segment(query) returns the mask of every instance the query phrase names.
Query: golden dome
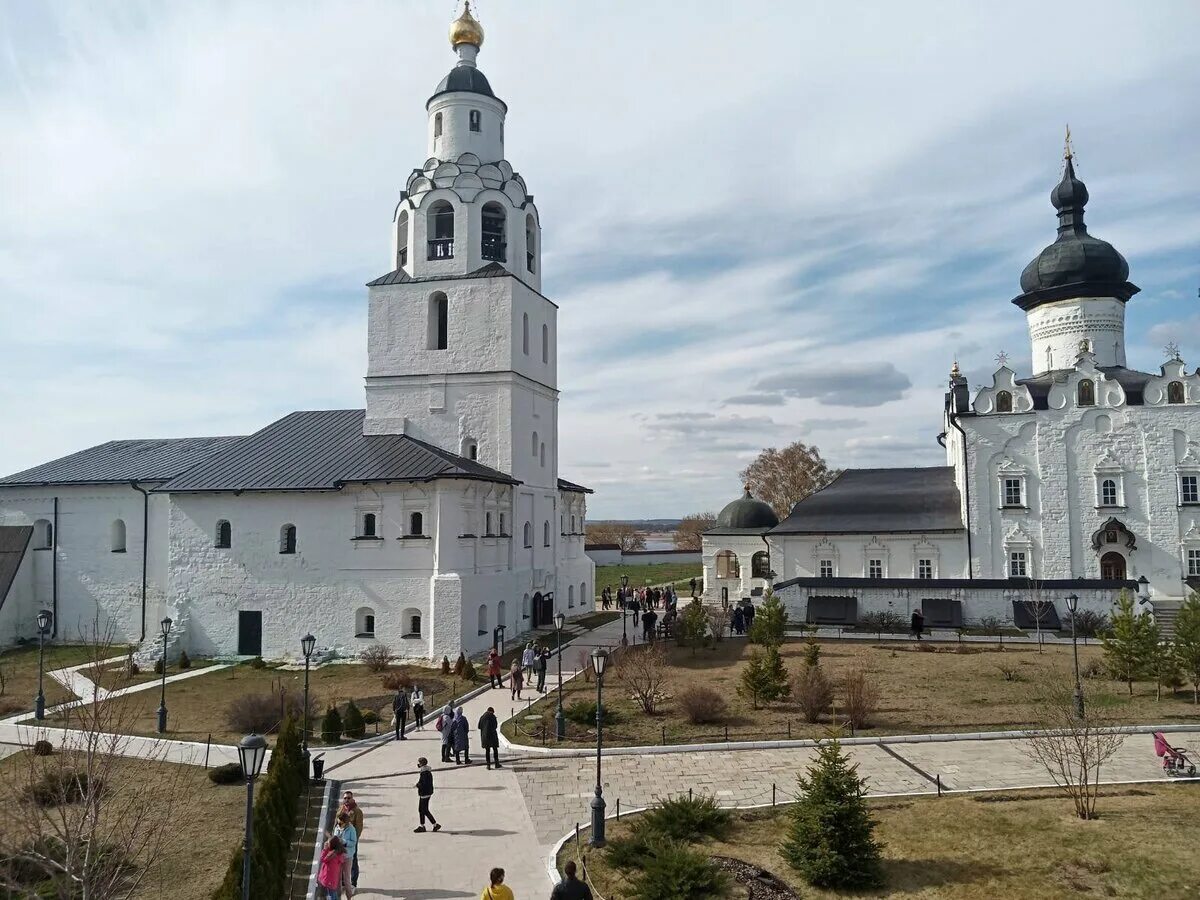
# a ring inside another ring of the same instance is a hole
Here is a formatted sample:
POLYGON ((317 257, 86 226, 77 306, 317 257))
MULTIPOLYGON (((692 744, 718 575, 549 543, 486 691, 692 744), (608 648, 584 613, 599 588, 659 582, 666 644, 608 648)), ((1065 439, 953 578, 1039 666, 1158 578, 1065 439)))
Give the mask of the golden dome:
POLYGON ((465 5, 463 13, 451 24, 449 31, 450 44, 454 47, 462 43, 471 44, 479 47, 483 44, 484 34, 482 26, 471 14, 469 0, 465 5))

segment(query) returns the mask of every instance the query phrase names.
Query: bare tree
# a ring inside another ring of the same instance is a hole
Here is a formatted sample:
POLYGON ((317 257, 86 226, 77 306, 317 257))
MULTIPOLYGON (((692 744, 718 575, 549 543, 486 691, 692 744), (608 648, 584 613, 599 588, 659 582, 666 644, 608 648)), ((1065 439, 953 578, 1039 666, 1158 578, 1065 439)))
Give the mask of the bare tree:
POLYGON ((588 543, 611 544, 618 545, 622 552, 632 552, 646 549, 644 534, 631 525, 625 523, 607 522, 588 522, 586 526, 586 539, 588 543))
MULTIPOLYGON (((60 713, 66 731, 24 730, 30 746, 12 759, 9 776, 0 780, 0 804, 6 811, 6 825, 0 833, 0 893, 16 898, 57 898, 61 900, 123 900, 137 893, 173 839, 175 804, 186 800, 187 767, 167 762, 168 742, 129 738, 141 705, 136 698, 119 697, 100 702, 98 691, 60 713), (49 737, 61 742, 50 755, 49 737)), ((85 638, 93 667, 113 656, 112 632, 97 621, 85 638)))
POLYGON ((682 518, 679 526, 674 534, 674 545, 677 550, 698 551, 702 549, 702 533, 715 527, 716 521, 716 514, 709 512, 702 512, 689 515, 682 518))
POLYGON ((657 644, 651 644, 622 653, 618 660, 616 675, 618 683, 628 690, 647 715, 655 714, 659 702, 662 698, 662 690, 667 674, 667 659, 665 650, 657 644))
POLYGON ((1044 652, 1044 643, 1042 627, 1042 621, 1054 608, 1053 602, 1044 596, 1039 582, 1035 580, 1032 585, 1028 607, 1034 618, 1037 644, 1040 652, 1044 652))
POLYGON ((786 517, 796 503, 825 486, 840 474, 840 470, 830 469, 820 455, 818 448, 798 441, 781 449, 767 448, 739 475, 749 490, 759 499, 770 505, 780 519, 786 517))
POLYGON ((1083 716, 1076 714, 1072 679, 1061 675, 1042 683, 1032 700, 1033 707, 1039 711, 1038 730, 1026 734, 1031 753, 1044 767, 1055 784, 1072 799, 1078 817, 1085 820, 1094 819, 1102 768, 1118 750, 1128 732, 1094 711, 1096 705, 1085 700, 1083 716))

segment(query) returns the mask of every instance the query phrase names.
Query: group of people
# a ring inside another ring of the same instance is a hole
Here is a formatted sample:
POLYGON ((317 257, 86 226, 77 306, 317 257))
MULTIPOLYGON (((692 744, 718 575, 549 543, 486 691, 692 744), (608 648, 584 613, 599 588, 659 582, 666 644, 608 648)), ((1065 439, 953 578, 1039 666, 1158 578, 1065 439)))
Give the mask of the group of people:
POLYGON ((351 791, 345 791, 335 817, 333 830, 326 832, 318 869, 318 900, 336 900, 353 897, 359 878, 358 848, 363 830, 363 814, 351 791))
POLYGON ((733 634, 742 635, 749 632, 755 616, 755 608, 751 602, 743 601, 743 603, 734 606, 730 614, 731 618, 730 627, 733 634))
POLYGON ((392 703, 393 719, 396 740, 406 740, 405 733, 407 721, 410 711, 413 715, 416 730, 424 730, 425 718, 425 706, 424 696, 419 686, 413 685, 407 693, 403 688, 398 689, 392 703))
MULTIPOLYGON (((551 891, 550 900, 593 900, 593 896, 587 884, 579 879, 575 862, 568 860, 564 866, 564 877, 551 891)), ((504 868, 493 868, 489 874, 489 885, 481 892, 480 900, 515 900, 515 896, 511 888, 504 884, 505 872, 504 868)))
MULTIPOLYGON (((536 691, 545 693, 545 683, 549 662, 554 654, 549 647, 528 642, 519 658, 513 660, 509 672, 511 699, 521 700, 525 685, 536 678, 536 691)), ((491 688, 503 688, 503 666, 500 653, 494 646, 487 657, 486 670, 491 688)))
POLYGON ((626 609, 639 612, 651 609, 673 609, 677 606, 678 598, 673 586, 669 584, 664 586, 639 588, 625 587, 614 588, 605 587, 601 595, 601 605, 603 610, 609 610, 615 601, 618 609, 626 609))

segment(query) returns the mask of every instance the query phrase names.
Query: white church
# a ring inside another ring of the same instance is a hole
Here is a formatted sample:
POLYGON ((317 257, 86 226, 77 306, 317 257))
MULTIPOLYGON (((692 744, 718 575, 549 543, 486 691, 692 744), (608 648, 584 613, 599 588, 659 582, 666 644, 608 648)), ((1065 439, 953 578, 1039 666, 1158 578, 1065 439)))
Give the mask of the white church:
POLYGON ((1050 196, 1058 217, 1057 238, 1024 269, 1015 303, 1027 316, 1034 371, 1024 378, 1004 364, 973 394, 956 362, 951 372, 939 442, 945 449, 945 467, 850 469, 798 504, 781 523, 769 506, 747 494, 726 507, 702 541, 707 602, 758 595, 771 581, 795 620, 831 625, 852 625, 867 611, 891 611, 905 618, 921 608, 928 627, 954 628, 992 618, 1017 627, 1055 626, 1067 620, 1067 597, 1077 597, 1080 608, 1107 613, 1122 589, 1138 595, 1168 627, 1180 603, 1200 582, 1200 373, 1187 371, 1174 346, 1157 373, 1128 368, 1125 347, 1125 307, 1140 289, 1130 282, 1127 262, 1111 245, 1089 234, 1083 219, 1089 192, 1076 175, 1068 146, 1063 177, 1050 196))
POLYGON ((381 642, 402 657, 433 660, 490 647, 501 625, 507 638, 593 609, 594 567, 584 552, 587 489, 558 476, 557 305, 541 293, 541 228, 534 199, 503 153, 506 107, 475 63, 485 34, 468 7, 449 30, 457 62, 427 102, 428 159, 410 175, 391 220, 388 273, 370 283, 365 409, 294 412, 248 436, 114 441, 0 479, 0 644, 35 636, 38 610, 52 611, 54 636, 75 639, 97 620, 130 643, 160 640, 160 619, 172 618, 172 646, 195 655, 297 656, 304 632, 348 656, 381 642))

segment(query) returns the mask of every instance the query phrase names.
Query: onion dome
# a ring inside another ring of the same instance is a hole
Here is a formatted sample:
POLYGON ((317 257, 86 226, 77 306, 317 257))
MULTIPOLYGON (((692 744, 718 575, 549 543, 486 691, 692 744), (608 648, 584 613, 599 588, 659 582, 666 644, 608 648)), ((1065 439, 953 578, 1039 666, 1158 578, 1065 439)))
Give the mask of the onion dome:
POLYGON ((478 48, 482 45, 484 38, 483 26, 471 15, 470 5, 468 0, 461 15, 452 22, 449 31, 449 39, 452 47, 456 47, 460 44, 471 44, 478 48))
POLYGON ((716 521, 716 529, 768 529, 779 525, 779 519, 770 505, 754 498, 748 485, 746 486, 742 497, 726 505, 719 514, 716 521))
POLYGON ((1126 301, 1141 289, 1128 282, 1129 268, 1125 259, 1111 244, 1089 234, 1084 223, 1084 208, 1089 198, 1086 186, 1075 174, 1072 156, 1068 151, 1063 177, 1051 192, 1050 198, 1060 220, 1056 240, 1040 252, 1025 268, 1020 279, 1022 294, 1012 301, 1026 311, 1047 302, 1084 297, 1111 297, 1126 301))

